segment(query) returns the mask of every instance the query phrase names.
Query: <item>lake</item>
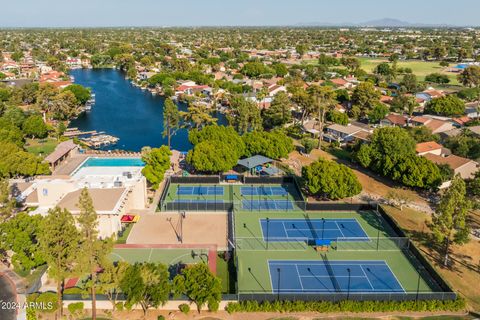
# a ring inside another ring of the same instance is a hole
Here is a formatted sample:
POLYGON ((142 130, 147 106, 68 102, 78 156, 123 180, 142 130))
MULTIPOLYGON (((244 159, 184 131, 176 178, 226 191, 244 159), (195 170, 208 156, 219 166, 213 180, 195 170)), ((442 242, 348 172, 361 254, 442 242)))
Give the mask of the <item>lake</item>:
MULTIPOLYGON (((167 143, 167 138, 162 136, 163 129, 163 120, 164 98, 159 96, 155 96, 134 86, 126 79, 121 71, 114 69, 77 69, 69 72, 75 79, 75 83, 91 88, 96 97, 96 102, 91 111, 83 113, 70 123, 70 127, 75 127, 83 131, 94 130, 115 136, 120 139, 117 144, 102 149, 116 149, 132 151, 140 151, 143 146, 158 147, 167 143)), ((188 151, 193 147, 188 140, 188 133, 187 129, 181 129, 172 137, 171 148, 181 151, 188 151)), ((221 124, 226 124, 225 116, 217 112, 216 116, 221 124)), ((180 111, 186 111, 188 105, 179 103, 180 111)))

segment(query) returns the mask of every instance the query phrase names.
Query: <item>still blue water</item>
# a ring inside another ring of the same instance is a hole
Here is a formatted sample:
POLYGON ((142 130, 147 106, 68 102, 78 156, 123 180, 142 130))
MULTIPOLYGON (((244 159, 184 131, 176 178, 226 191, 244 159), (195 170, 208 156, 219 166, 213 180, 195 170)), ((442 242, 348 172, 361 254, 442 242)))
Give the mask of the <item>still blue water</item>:
MULTIPOLYGON (((77 69, 70 72, 75 79, 75 83, 91 88, 96 97, 96 102, 91 111, 84 113, 70 123, 70 127, 76 127, 83 131, 94 130, 115 136, 120 139, 117 144, 103 149, 117 149, 133 151, 140 151, 143 146, 158 147, 167 143, 167 138, 162 136, 163 128, 163 119, 164 97, 154 96, 147 92, 135 87, 126 79, 121 71, 114 69, 77 69)), ((188 133, 187 129, 181 129, 172 137, 171 148, 181 151, 188 151, 193 147, 188 140, 188 133)), ((225 116, 217 112, 214 116, 218 118, 221 125, 226 123, 225 116)), ((186 111, 187 105, 179 103, 180 111, 186 111)))
POLYGON ((87 167, 142 167, 146 164, 139 158, 100 158, 90 157, 82 164, 80 168, 87 167))

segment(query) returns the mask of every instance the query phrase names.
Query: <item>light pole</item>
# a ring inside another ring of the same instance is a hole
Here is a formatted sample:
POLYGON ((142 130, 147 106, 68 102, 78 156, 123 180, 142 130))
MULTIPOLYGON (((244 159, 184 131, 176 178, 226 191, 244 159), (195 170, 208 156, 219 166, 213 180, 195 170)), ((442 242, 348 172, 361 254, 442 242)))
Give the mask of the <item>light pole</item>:
POLYGON ((348 280, 347 295, 347 300, 349 300, 350 289, 351 279, 351 269, 349 268, 347 268, 348 276, 348 280))
POLYGON ((326 219, 322 218, 322 240, 324 240, 324 234, 325 224, 325 220, 326 219))
POLYGON ((251 211, 253 211, 253 192, 254 188, 253 190, 253 185, 251 185, 251 204, 250 202, 251 211))
POLYGON ((279 302, 280 298, 280 270, 281 272, 280 268, 277 268, 278 277, 277 290, 277 299, 279 302))
POLYGON ((417 288, 416 293, 416 297, 415 301, 418 301, 419 295, 420 284, 421 276, 420 272, 422 268, 423 267, 419 267, 418 272, 417 288))
POLYGON ((270 220, 267 216, 266 221, 267 225, 266 236, 266 249, 268 252, 269 244, 269 222, 270 220))

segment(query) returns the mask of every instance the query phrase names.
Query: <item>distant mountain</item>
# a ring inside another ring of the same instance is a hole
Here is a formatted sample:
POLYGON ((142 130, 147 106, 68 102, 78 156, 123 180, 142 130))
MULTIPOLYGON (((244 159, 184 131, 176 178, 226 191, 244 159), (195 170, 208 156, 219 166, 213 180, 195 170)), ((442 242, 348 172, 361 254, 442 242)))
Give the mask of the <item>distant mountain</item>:
POLYGON ((409 27, 451 27, 450 25, 444 24, 431 24, 413 23, 391 18, 384 18, 382 19, 374 20, 358 23, 349 22, 337 23, 329 23, 315 22, 303 23, 297 24, 300 26, 337 27, 390 27, 394 28, 409 27))

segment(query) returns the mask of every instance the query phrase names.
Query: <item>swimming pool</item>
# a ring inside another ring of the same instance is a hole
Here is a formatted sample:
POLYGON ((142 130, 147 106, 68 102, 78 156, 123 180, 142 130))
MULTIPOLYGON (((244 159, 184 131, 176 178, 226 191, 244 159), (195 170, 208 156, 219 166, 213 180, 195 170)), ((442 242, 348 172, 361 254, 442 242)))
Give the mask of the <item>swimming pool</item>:
POLYGON ((141 158, 102 158, 90 157, 84 162, 82 164, 78 169, 89 167, 142 167, 146 165, 141 158))

